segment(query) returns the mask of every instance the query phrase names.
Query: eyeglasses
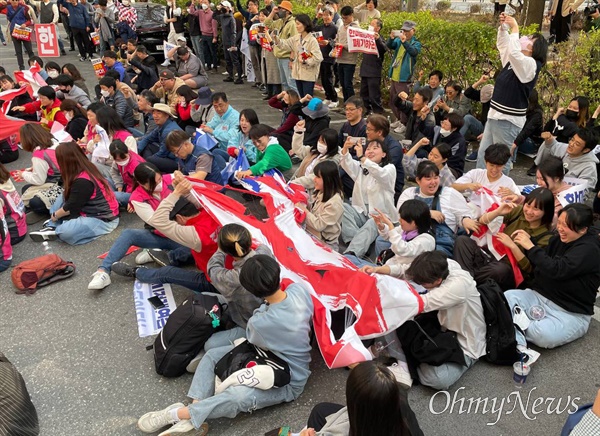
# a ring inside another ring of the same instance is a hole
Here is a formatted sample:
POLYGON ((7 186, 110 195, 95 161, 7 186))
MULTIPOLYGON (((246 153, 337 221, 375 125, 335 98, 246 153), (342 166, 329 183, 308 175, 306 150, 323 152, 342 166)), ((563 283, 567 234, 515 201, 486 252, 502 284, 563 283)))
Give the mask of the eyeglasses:
POLYGON ((350 111, 354 111, 358 109, 357 107, 347 107, 346 105, 345 110, 346 112, 350 111))

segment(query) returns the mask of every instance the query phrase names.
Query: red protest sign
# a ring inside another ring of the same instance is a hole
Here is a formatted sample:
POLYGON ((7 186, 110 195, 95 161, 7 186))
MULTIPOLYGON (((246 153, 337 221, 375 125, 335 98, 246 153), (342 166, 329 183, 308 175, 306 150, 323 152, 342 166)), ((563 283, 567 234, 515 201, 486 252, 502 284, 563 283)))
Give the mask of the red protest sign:
POLYGON ((38 53, 40 57, 59 57, 59 52, 58 39, 56 30, 56 26, 52 23, 46 24, 35 24, 35 32, 38 45, 38 53))

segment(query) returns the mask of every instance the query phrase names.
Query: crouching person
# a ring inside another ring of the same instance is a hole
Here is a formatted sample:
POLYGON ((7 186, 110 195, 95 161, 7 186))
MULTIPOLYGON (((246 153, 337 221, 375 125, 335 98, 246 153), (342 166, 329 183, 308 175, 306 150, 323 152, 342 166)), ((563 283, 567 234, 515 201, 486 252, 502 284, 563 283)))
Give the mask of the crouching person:
POLYGON ((151 434, 168 425, 173 426, 160 435, 182 434, 199 428, 204 436, 207 430, 206 420, 224 417, 234 418, 239 412, 247 412, 281 403, 295 400, 302 392, 310 374, 309 368, 310 356, 309 325, 313 311, 313 304, 308 291, 299 284, 291 284, 283 291, 280 285, 280 267, 272 257, 265 255, 256 255, 246 261, 240 272, 240 284, 249 292, 265 301, 248 321, 246 332, 249 343, 273 353, 286 362, 290 368, 290 383, 279 388, 263 389, 246 385, 232 385, 215 395, 215 365, 233 349, 233 345, 210 349, 200 362, 193 379, 188 395, 194 402, 186 407, 181 403, 176 403, 160 411, 151 412, 144 415, 138 420, 138 429, 151 434))
POLYGON ((482 356, 486 353, 486 328, 480 296, 474 280, 469 273, 463 270, 457 262, 447 259, 446 255, 438 250, 423 253, 416 257, 405 272, 405 277, 426 289, 426 293, 421 296, 424 303, 423 315, 417 316, 413 322, 406 323, 397 330, 399 338, 406 355, 409 366, 417 364, 416 372, 421 384, 440 390, 448 389, 452 385, 482 356), (407 328, 415 323, 419 324, 418 331, 427 331, 430 336, 437 335, 433 338, 437 345, 435 350, 423 350, 423 353, 415 353, 415 343, 410 348, 407 342, 407 328), (430 326, 435 330, 437 324, 438 334, 431 333, 430 326), (436 317, 427 314, 437 311, 436 317), (407 353, 409 347, 412 353, 407 353))

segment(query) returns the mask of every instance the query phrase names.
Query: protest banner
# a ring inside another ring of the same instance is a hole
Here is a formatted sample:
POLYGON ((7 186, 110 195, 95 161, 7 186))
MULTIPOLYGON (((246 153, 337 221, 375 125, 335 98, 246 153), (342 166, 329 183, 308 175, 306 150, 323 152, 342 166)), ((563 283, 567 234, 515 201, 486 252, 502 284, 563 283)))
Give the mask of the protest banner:
POLYGON ((375 33, 356 27, 348 27, 347 31, 348 39, 348 51, 352 53, 357 52, 368 54, 373 54, 377 55, 378 53, 377 47, 375 41, 375 33))
POLYGON ((140 337, 145 337, 157 334, 164 326, 169 316, 176 308, 176 304, 169 284, 154 284, 142 283, 136 280, 133 287, 134 299, 134 303, 138 324, 138 332, 140 337), (159 297, 165 306, 156 310, 147 299, 155 296, 159 297))
POLYGON ((47 24, 35 24, 35 33, 37 41, 38 53, 40 57, 59 57, 59 52, 58 37, 56 27, 52 22, 47 24))
POLYGON ((106 72, 106 69, 103 62, 101 58, 93 58, 91 61, 94 71, 97 77, 101 78, 105 76, 106 72))
MULTIPOLYGON (((163 39, 163 44, 162 46, 164 54, 165 59, 169 59, 168 54, 168 52, 172 49, 176 47, 176 45, 174 45, 164 40, 163 39)), ((157 46, 158 49, 161 46, 157 46)))
POLYGON ((575 203, 585 203, 585 196, 587 189, 587 181, 582 179, 568 177, 564 177, 564 181, 571 186, 567 189, 557 194, 557 198, 563 207, 575 203))

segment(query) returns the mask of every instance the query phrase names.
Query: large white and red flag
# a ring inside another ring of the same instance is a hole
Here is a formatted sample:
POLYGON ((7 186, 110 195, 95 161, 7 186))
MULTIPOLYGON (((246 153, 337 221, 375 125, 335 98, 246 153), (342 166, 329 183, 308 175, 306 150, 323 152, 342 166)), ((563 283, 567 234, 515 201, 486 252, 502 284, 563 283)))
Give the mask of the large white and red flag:
POLYGON ((42 69, 38 63, 34 61, 34 65, 27 70, 17 71, 14 72, 14 78, 16 83, 21 84, 25 84, 32 98, 35 98, 40 87, 47 86, 46 82, 39 73, 42 69))
POLYGON ((256 242, 268 245, 281 265, 283 283, 302 283, 312 294, 314 306, 313 324, 318 343, 325 362, 330 368, 343 367, 350 364, 371 359, 371 354, 362 344, 361 339, 375 338, 395 329, 422 311, 423 302, 420 296, 407 282, 383 275, 369 275, 361 272, 350 262, 340 254, 333 251, 312 237, 298 224, 295 203, 306 198, 303 188, 292 184, 286 185, 282 178, 277 176, 242 179, 241 184, 247 189, 254 192, 263 199, 269 216, 265 221, 247 214, 245 206, 217 190, 223 187, 192 179, 195 195, 203 206, 220 224, 237 223, 246 227, 251 233, 256 242), (331 329, 331 311, 350 309, 356 318, 354 322, 347 326, 342 336, 336 340, 331 329))

